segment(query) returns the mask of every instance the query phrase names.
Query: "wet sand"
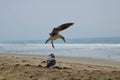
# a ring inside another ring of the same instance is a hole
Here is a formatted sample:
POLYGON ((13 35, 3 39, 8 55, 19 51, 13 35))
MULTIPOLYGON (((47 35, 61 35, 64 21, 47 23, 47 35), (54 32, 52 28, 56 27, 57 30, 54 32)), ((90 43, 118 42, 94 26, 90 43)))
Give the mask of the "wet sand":
POLYGON ((120 80, 120 62, 117 62, 112 60, 108 60, 96 59, 88 58, 80 57, 82 58, 72 57, 66 57, 58 56, 56 57, 57 61, 57 63, 54 67, 48 68, 45 67, 46 63, 45 62, 48 57, 46 56, 41 55, 37 56, 29 55, 15 55, 11 54, 11 55, 0 54, 0 80, 120 80))

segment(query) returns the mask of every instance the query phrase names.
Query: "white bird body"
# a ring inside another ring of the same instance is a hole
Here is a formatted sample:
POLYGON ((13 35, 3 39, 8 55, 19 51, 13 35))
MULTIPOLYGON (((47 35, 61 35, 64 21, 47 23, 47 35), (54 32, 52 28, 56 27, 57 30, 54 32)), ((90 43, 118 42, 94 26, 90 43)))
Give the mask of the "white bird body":
POLYGON ((64 37, 59 34, 56 35, 51 37, 50 37, 47 42, 51 41, 49 40, 53 41, 57 39, 62 39, 64 42, 63 38, 64 37))
POLYGON ((56 64, 55 55, 54 54, 50 54, 48 60, 47 58, 47 63, 46 67, 48 68, 54 66, 56 64))

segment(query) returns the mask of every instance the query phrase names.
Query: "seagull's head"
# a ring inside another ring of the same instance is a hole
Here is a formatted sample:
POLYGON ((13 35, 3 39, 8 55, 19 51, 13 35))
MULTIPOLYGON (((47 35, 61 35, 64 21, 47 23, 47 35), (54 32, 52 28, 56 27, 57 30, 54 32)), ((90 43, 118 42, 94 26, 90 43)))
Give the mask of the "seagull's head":
POLYGON ((49 56, 52 58, 55 58, 55 56, 52 52, 49 56))

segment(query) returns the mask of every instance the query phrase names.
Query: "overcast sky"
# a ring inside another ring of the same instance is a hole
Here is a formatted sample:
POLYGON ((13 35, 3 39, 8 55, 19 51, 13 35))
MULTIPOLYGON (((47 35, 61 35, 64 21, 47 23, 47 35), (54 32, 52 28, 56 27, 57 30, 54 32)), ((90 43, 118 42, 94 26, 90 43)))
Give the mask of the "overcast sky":
POLYGON ((35 40, 46 39, 49 37, 49 33, 50 33, 53 27, 56 27, 64 23, 69 22, 74 22, 75 24, 73 26, 66 30, 60 33, 63 35, 67 38, 76 38, 99 37, 115 37, 120 36, 120 0, 0 0, 0 41, 25 40, 35 40))

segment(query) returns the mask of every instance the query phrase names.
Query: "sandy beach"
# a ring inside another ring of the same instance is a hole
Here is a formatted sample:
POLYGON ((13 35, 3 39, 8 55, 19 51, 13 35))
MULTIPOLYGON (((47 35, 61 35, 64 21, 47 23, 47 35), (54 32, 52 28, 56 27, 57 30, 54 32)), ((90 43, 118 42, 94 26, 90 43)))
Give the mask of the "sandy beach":
POLYGON ((68 57, 58 56, 56 57, 57 61, 57 63, 54 67, 48 68, 45 67, 46 63, 45 62, 48 57, 46 56, 41 55, 37 56, 29 55, 18 55, 8 54, 10 55, 4 54, 0 54, 0 80, 120 80, 120 62, 115 61, 111 60, 94 59, 90 58, 78 57, 80 58, 74 57, 68 57))

